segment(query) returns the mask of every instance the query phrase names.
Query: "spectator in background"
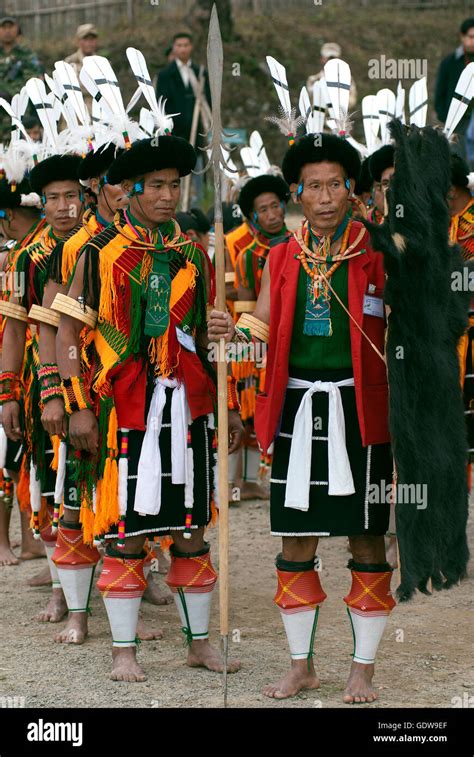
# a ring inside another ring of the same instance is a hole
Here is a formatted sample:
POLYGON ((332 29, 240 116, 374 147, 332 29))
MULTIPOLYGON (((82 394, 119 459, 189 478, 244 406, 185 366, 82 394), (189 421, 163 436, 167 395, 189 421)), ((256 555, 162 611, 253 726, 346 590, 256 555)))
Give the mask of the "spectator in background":
POLYGON ((43 137, 43 131, 40 120, 35 116, 31 116, 27 115, 22 118, 23 125, 27 132, 30 139, 34 142, 41 142, 43 137))
POLYGON ((211 226, 207 216, 201 209, 193 207, 187 212, 177 212, 176 217, 177 221, 182 231, 188 235, 191 239, 201 245, 207 252, 209 248, 209 234, 211 226))
MULTIPOLYGON (((327 61, 333 58, 341 58, 342 53, 340 45, 335 42, 329 42, 322 45, 320 52, 320 60, 321 68, 323 68, 327 61)), ((318 74, 315 74, 308 77, 306 84, 309 94, 311 103, 313 101, 313 96, 312 89, 314 83, 324 77, 324 72, 322 69, 318 74)), ((357 88, 354 80, 352 77, 349 101, 349 112, 355 109, 357 102, 357 88)))
POLYGON ((0 96, 10 102, 13 96, 19 92, 29 78, 34 77, 42 77, 43 69, 35 53, 27 47, 19 44, 19 38, 21 34, 21 29, 16 19, 11 16, 3 16, 0 20, 0 96))
POLYGON ((165 49, 165 58, 167 62, 167 64, 170 64, 174 59, 175 61, 175 55, 172 44, 165 49))
POLYGON ((172 45, 165 48, 164 55, 164 61, 163 65, 153 77, 152 81, 154 89, 156 90, 158 78, 160 71, 167 67, 174 59, 175 61, 175 56, 172 45))
MULTIPOLYGON (((435 108, 440 122, 445 123, 451 100, 453 96, 457 82, 465 66, 474 61, 474 16, 463 21, 460 28, 460 46, 443 60, 438 69, 435 92, 435 108)), ((455 150, 463 159, 467 161, 471 169, 474 168, 474 111, 473 100, 456 128, 458 139, 455 150)))
MULTIPOLYGON (((79 25, 76 32, 76 39, 78 46, 76 52, 66 58, 65 62, 69 63, 74 69, 78 77, 82 68, 84 57, 96 54, 98 47, 98 32, 96 28, 92 23, 79 25)), ((84 96, 84 100, 89 111, 92 112, 92 98, 80 81, 81 90, 84 96)))
POLYGON ((96 27, 91 23, 79 25, 76 32, 76 39, 78 46, 76 52, 66 58, 65 61, 73 66, 78 77, 82 67, 84 57, 96 54, 98 46, 98 33, 96 27))
MULTIPOLYGON (((201 72, 205 78, 204 93, 206 104, 210 106, 210 92, 207 73, 203 67, 198 65, 191 60, 193 49, 192 36, 186 32, 181 32, 174 35, 172 49, 170 53, 174 58, 171 63, 159 73, 156 92, 158 97, 162 96, 167 99, 166 110, 168 114, 179 113, 179 115, 174 117, 174 125, 173 134, 189 141, 199 77, 201 72)), ((204 131, 201 121, 198 126, 198 134, 204 131)))

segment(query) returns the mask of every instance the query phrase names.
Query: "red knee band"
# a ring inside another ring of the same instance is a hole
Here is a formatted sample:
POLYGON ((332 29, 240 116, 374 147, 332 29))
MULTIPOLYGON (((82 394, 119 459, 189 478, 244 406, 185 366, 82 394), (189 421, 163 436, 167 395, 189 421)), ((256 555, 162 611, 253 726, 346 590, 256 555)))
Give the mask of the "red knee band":
POLYGON ((165 581, 174 593, 179 588, 186 592, 201 593, 211 592, 217 580, 217 574, 212 565, 210 555, 210 551, 207 554, 190 557, 182 557, 176 556, 171 553, 171 564, 165 581))
POLYGON ((391 594, 390 586, 392 571, 376 572, 365 572, 352 570, 352 584, 350 592, 344 599, 347 605, 355 612, 362 615, 388 615, 396 604, 391 594))
POLYGON ((291 613, 313 609, 324 601, 327 596, 321 586, 319 575, 314 569, 302 571, 284 571, 277 569, 278 585, 274 600, 278 607, 284 612, 291 613))
POLYGON ((52 527, 54 511, 54 508, 48 505, 45 509, 44 516, 43 520, 39 528, 42 541, 47 543, 52 544, 56 543, 57 535, 52 533, 52 527))
POLYGON ((56 548, 53 554, 52 559, 56 566, 65 569, 78 569, 82 567, 89 567, 97 564, 101 558, 97 548, 86 545, 83 540, 83 534, 82 529, 72 529, 60 523, 58 528, 56 548))
POLYGON ((139 558, 135 559, 111 557, 107 555, 104 557, 102 573, 97 583, 97 587, 104 597, 127 598, 141 597, 146 587, 146 582, 143 571, 144 558, 139 558))

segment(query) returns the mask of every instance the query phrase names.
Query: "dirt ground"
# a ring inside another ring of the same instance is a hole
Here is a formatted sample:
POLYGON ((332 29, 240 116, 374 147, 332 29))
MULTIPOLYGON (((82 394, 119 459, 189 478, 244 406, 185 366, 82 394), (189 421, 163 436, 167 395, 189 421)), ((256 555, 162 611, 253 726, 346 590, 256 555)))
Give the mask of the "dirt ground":
MULTIPOLYGON (((0 697, 25 697, 25 707, 219 707, 223 704, 221 675, 185 667, 185 651, 174 605, 160 607, 144 604, 144 619, 164 629, 164 640, 141 643, 138 656, 149 676, 147 682, 134 684, 109 681, 110 645, 106 616, 99 593, 93 590, 89 640, 81 647, 54 644, 52 636, 63 624, 41 624, 31 619, 46 603, 50 589, 27 587, 26 580, 47 563, 43 559, 13 567, 0 567, 1 587, 1 610, 0 697)), ((274 559, 280 540, 269 535, 268 503, 254 501, 232 506, 230 516, 231 613, 230 626, 233 631, 229 654, 242 660, 242 671, 229 677, 229 707, 275 708, 348 707, 340 699, 350 664, 352 638, 343 598, 350 585, 345 538, 322 539, 318 551, 322 559, 322 584, 328 596, 321 610, 317 635, 315 659, 321 679, 321 689, 279 703, 260 694, 261 687, 279 677, 289 664, 286 640, 278 611, 272 601, 275 588, 274 559)), ((448 707, 474 699, 474 674, 472 666, 472 625, 473 577, 457 587, 430 597, 418 596, 410 603, 397 606, 391 616, 379 651, 375 682, 379 700, 370 707, 448 707)), ((211 638, 219 644, 217 592, 211 622, 211 638)), ((217 566, 217 529, 209 533, 217 566)), ((14 537, 18 535, 19 519, 15 512, 11 530, 14 537)))

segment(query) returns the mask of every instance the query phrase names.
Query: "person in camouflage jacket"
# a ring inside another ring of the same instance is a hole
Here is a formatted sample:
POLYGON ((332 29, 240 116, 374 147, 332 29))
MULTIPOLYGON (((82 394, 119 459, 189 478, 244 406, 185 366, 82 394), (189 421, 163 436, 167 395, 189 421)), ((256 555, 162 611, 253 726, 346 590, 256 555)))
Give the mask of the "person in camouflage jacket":
POLYGON ((42 76, 43 70, 39 60, 34 52, 25 46, 19 44, 20 28, 15 18, 6 16, 0 19, 0 95, 10 102, 14 94, 18 93, 29 78, 36 76, 42 76))

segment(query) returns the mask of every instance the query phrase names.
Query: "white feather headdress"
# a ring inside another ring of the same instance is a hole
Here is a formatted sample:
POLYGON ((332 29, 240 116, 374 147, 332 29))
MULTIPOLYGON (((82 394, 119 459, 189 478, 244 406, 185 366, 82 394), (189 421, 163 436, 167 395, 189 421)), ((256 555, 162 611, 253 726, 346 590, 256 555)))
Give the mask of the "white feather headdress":
POLYGON ((275 87, 279 101, 279 116, 270 116, 265 119, 275 124, 286 137, 291 145, 294 141, 299 127, 304 123, 305 119, 301 115, 297 116, 296 109, 291 106, 291 101, 285 67, 274 58, 268 55, 266 59, 270 72, 271 78, 275 87))

